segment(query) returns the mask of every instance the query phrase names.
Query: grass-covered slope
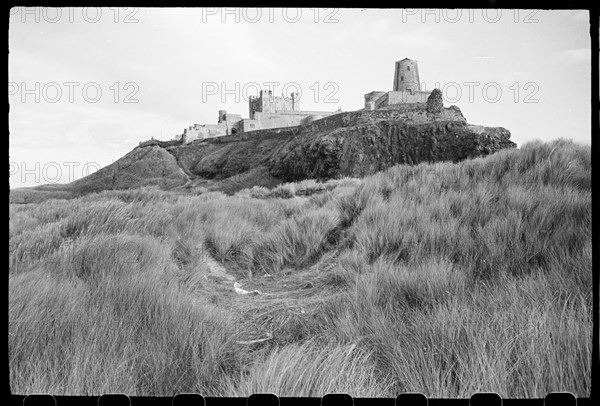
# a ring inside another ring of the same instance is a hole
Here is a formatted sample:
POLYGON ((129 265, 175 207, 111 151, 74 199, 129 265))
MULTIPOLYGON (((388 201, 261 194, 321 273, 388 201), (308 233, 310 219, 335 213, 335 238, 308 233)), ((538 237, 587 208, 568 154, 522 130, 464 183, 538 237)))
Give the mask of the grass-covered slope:
POLYGON ((459 163, 397 165, 371 177, 317 183, 311 180, 272 188, 254 187, 230 196, 214 191, 195 196, 149 188, 92 194, 76 199, 10 206, 9 325, 10 386, 13 393, 94 394, 113 392, 142 395, 171 395, 181 392, 198 392, 210 396, 244 396, 270 391, 281 396, 316 396, 343 391, 361 397, 394 396, 403 392, 422 392, 430 397, 469 397, 475 392, 495 391, 503 397, 543 397, 551 391, 569 391, 580 397, 589 395, 592 345, 591 190, 591 148, 564 141, 538 143, 459 163), (236 294, 231 276, 247 291, 259 290, 262 294, 236 294))

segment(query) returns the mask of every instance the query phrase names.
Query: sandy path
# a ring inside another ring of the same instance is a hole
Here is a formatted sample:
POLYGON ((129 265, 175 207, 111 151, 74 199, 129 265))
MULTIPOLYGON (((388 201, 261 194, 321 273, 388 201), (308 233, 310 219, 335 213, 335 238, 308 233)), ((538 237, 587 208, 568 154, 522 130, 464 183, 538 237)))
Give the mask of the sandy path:
POLYGON ((275 275, 267 277, 257 276, 250 278, 236 279, 222 264, 210 257, 205 258, 206 267, 204 272, 205 292, 211 292, 218 306, 227 310, 231 315, 234 322, 237 341, 239 345, 260 345, 278 337, 278 331, 282 331, 288 322, 301 323, 305 320, 309 321, 319 309, 319 305, 333 294, 331 288, 318 278, 336 264, 336 253, 328 253, 313 266, 300 270, 285 269, 275 275))

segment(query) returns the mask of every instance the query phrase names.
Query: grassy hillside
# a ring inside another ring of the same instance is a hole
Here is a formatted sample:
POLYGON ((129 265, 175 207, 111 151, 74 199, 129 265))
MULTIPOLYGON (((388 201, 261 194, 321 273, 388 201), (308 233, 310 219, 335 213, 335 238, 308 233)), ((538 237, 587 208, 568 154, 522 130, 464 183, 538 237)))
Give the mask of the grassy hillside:
POLYGON ((220 192, 187 195, 150 188, 92 194, 80 198, 10 206, 9 329, 10 384, 13 393, 94 394, 117 392, 138 395, 173 395, 180 392, 198 392, 210 396, 241 396, 268 391, 283 396, 319 396, 336 391, 364 397, 394 396, 403 392, 422 392, 430 397, 470 397, 474 392, 493 391, 504 397, 542 397, 552 391, 568 391, 586 397, 591 389, 592 318, 591 149, 563 140, 534 144, 459 163, 398 165, 364 179, 347 178, 322 184, 311 180, 268 188, 258 186, 227 196, 220 192), (233 279, 245 290, 259 293, 237 294, 233 279))

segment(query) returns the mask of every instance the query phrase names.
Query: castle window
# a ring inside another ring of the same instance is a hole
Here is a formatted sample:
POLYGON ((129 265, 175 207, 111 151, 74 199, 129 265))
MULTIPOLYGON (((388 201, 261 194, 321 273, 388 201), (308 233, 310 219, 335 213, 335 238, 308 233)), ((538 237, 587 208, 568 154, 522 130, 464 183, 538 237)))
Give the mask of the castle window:
POLYGON ((254 128, 256 126, 254 124, 250 124, 250 128, 254 128))
POLYGON ((410 71, 410 66, 407 66, 407 71, 410 71))
POLYGON ((402 75, 400 80, 403 81, 404 81, 404 77, 402 75))

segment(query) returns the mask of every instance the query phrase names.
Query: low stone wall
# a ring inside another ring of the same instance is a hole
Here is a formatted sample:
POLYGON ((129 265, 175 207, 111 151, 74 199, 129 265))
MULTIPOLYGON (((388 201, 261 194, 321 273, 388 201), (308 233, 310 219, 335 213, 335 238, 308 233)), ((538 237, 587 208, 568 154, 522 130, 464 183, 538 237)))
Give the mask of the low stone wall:
POLYGON ((169 147, 183 144, 183 139, 164 141, 151 139, 143 142, 140 142, 138 146, 139 147, 141 148, 151 146, 159 146, 164 148, 168 148, 169 147))
POLYGON ((305 124, 292 127, 283 127, 277 128, 256 130, 254 131, 206 139, 207 142, 214 143, 226 143, 247 140, 262 139, 276 137, 285 137, 294 136, 300 133, 321 131, 338 127, 342 127, 347 125, 353 121, 344 118, 351 113, 336 113, 336 114, 305 124))
MULTIPOLYGON (((225 143, 242 141, 246 140, 261 139, 273 137, 282 137, 291 136, 298 133, 298 127, 282 127, 284 128, 265 129, 248 132, 205 139, 204 141, 211 143, 225 143)), ((202 140, 198 140, 194 142, 199 142, 202 140)))
POLYGON ((422 103, 427 102, 428 97, 432 93, 429 91, 417 91, 412 93, 408 92, 400 91, 392 91, 388 92, 375 101, 374 104, 376 109, 390 105, 394 104, 405 103, 422 103))

